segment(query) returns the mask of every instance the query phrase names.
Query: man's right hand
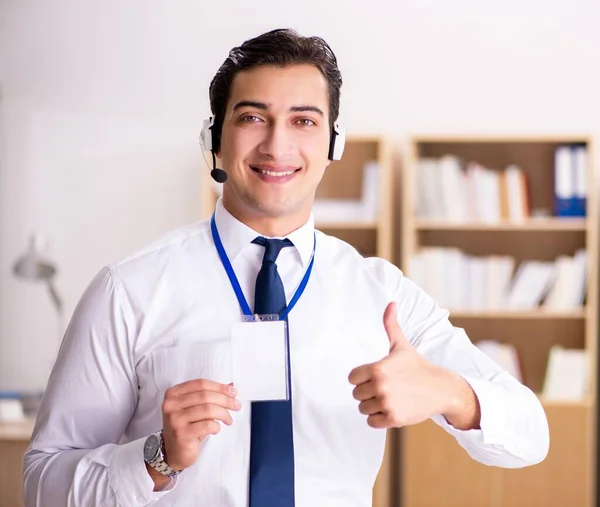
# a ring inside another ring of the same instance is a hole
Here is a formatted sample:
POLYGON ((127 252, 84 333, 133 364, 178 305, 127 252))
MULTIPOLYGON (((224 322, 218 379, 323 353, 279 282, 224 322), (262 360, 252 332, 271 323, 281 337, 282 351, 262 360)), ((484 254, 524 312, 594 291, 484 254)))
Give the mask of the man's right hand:
MULTIPOLYGON (((220 421, 228 425, 232 424, 233 420, 229 410, 239 410, 242 406, 235 397, 237 393, 236 389, 232 386, 204 379, 196 379, 176 385, 166 390, 162 406, 163 422, 163 434, 165 461, 172 469, 183 470, 193 465, 198 457, 201 443, 209 434, 216 435, 221 429, 220 421)), ((150 474, 155 482, 165 483, 153 471, 149 469, 150 474)))

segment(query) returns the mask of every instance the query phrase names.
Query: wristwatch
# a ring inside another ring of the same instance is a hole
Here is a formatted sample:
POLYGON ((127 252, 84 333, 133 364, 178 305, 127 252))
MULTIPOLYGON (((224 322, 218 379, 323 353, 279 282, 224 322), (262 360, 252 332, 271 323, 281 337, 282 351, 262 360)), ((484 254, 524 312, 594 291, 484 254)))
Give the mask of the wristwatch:
POLYGON ((147 437, 144 446, 144 459, 147 464, 160 473, 168 477, 172 478, 178 475, 182 471, 171 468, 164 459, 162 430, 147 437))

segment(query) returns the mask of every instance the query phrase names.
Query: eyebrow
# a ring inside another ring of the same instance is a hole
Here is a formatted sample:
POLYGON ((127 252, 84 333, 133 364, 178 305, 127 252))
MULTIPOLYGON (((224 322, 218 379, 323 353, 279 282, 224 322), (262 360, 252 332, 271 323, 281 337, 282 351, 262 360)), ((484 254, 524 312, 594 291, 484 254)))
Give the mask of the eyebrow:
MULTIPOLYGON (((269 110, 268 104, 262 102, 247 100, 243 100, 234 104, 233 111, 235 111, 244 107, 251 107, 265 111, 269 110)), ((306 112, 308 111, 317 113, 323 117, 324 117, 324 112, 319 108, 315 106, 305 105, 298 106, 294 106, 290 107, 289 112, 306 112)))

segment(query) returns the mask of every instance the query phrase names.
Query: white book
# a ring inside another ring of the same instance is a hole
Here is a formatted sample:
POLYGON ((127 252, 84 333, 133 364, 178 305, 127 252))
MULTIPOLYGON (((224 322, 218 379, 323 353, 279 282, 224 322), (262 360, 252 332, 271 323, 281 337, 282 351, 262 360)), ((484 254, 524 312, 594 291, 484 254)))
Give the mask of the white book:
POLYGON ((480 257, 474 256, 470 258, 469 267, 469 281, 470 279, 468 308, 472 310, 476 310, 480 311, 486 308, 485 278, 486 278, 487 261, 485 257, 480 257))
POLYGON ((496 223, 501 221, 500 188, 500 174, 494 170, 487 170, 488 184, 488 192, 486 196, 486 201, 488 208, 489 217, 491 222, 496 223))
POLYGON ((477 185, 477 164, 469 163, 466 168, 464 180, 465 188, 467 214, 466 219, 467 222, 477 222, 481 221, 481 217, 480 206, 477 185))
POLYGON ((588 190, 587 177, 588 167, 587 146, 577 146, 573 149, 574 175, 574 196, 582 199, 587 197, 588 190))
POLYGON ((419 168, 423 179, 422 187, 424 204, 423 209, 425 214, 423 218, 439 219, 444 217, 444 209, 442 195, 442 190, 440 182, 440 173, 437 159, 429 158, 421 160, 419 168))
POLYGON ((508 256, 491 256, 487 259, 486 268, 485 288, 486 298, 486 308, 490 310, 497 310, 503 308, 506 295, 509 288, 515 266, 515 258, 508 256))
POLYGON ((492 360, 517 380, 521 383, 523 380, 517 350, 513 345, 492 340, 477 341, 475 345, 492 360))
POLYGON ((461 223, 465 221, 467 216, 466 201, 466 190, 462 168, 458 157, 447 155, 440 158, 438 165, 439 173, 441 177, 440 181, 442 192, 442 197, 444 216, 446 220, 461 223))
POLYGON ((543 309, 560 310, 570 309, 570 294, 572 290, 574 267, 573 257, 566 255, 561 255, 555 260, 556 270, 556 275, 553 281, 550 289, 542 305, 543 309))
POLYGON ((569 308, 579 308, 584 304, 586 296, 587 288, 588 262, 588 252, 584 249, 580 249, 575 254, 573 258, 573 268, 572 279, 569 294, 569 308))
POLYGON ((486 198, 488 191, 488 183, 487 170, 482 166, 476 163, 473 167, 477 198, 478 219, 482 222, 489 222, 489 209, 487 201, 486 203, 486 198))
POLYGON ((380 167, 377 161, 370 161, 365 164, 363 169, 362 190, 361 201, 364 212, 363 220, 376 221, 379 213, 380 192, 379 190, 380 174, 380 167))
POLYGON ((367 222, 373 219, 365 219, 365 211, 362 202, 357 199, 340 199, 318 198, 313 201, 312 211, 316 222, 367 222))
POLYGON ((423 261, 423 273, 424 290, 442 307, 447 307, 447 303, 445 291, 444 272, 445 268, 444 263, 445 256, 443 247, 425 247, 421 249, 421 254, 423 261))
POLYGON ((463 300, 464 282, 463 272, 464 254, 457 248, 446 248, 443 253, 444 257, 443 266, 444 264, 444 297, 442 301, 445 306, 452 309, 460 308, 464 308, 465 301, 463 300))
POLYGON ((523 261, 519 267, 512 282, 505 301, 505 307, 511 309, 532 309, 538 306, 547 293, 555 275, 555 267, 554 262, 528 261, 523 261))
POLYGON ((559 198, 564 199, 568 199, 574 196, 574 181, 572 167, 573 169, 572 151, 570 147, 566 146, 561 146, 555 149, 555 158, 554 175, 555 179, 554 184, 555 195, 559 198))
POLYGON ((586 396, 588 388, 588 371, 589 365, 586 351, 581 349, 565 349, 555 344, 550 350, 546 373, 542 393, 545 398, 551 400, 574 401, 581 400, 586 396))
POLYGON ((425 264, 423 259, 421 253, 417 252, 412 254, 408 262, 408 270, 405 274, 409 279, 421 288, 427 292, 429 292, 425 286, 424 273, 424 268, 425 264))

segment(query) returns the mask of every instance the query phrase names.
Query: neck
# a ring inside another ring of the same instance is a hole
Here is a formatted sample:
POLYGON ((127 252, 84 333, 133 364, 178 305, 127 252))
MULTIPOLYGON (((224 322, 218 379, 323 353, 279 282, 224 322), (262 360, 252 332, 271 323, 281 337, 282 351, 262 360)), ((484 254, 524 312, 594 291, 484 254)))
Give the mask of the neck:
POLYGON ((278 217, 272 217, 256 214, 241 213, 235 206, 231 206, 223 200, 223 205, 228 212, 238 220, 265 237, 284 237, 303 226, 308 221, 310 214, 310 210, 307 212, 278 217))

